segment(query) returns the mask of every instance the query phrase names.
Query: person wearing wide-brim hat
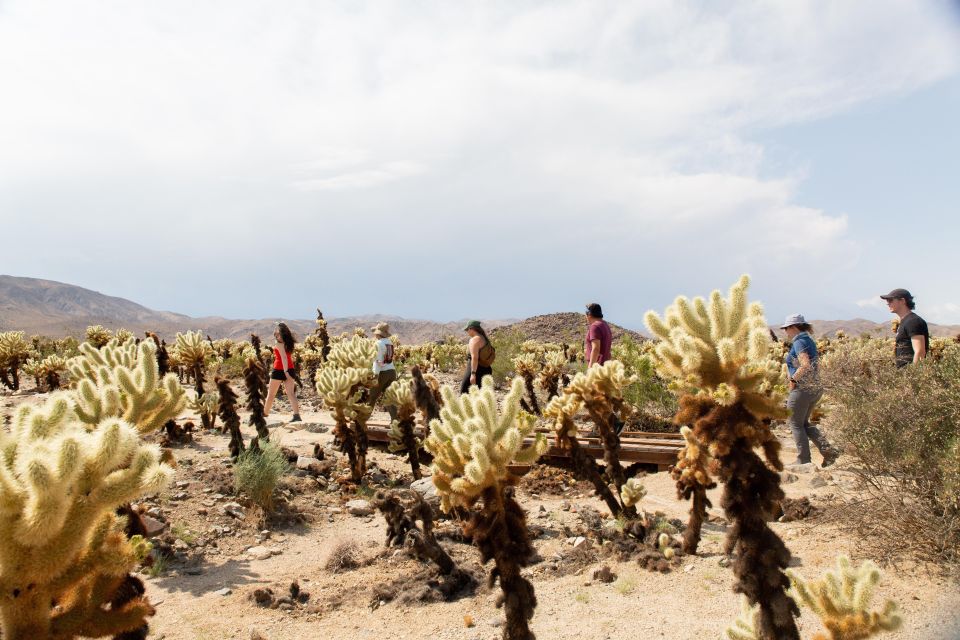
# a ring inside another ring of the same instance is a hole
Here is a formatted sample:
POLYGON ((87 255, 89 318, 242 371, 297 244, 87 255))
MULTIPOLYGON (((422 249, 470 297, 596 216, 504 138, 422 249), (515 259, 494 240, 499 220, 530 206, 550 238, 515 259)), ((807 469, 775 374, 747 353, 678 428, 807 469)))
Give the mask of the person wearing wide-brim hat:
POLYGON ((461 393, 466 393, 472 385, 480 386, 483 377, 493 375, 492 367, 495 357, 495 349, 480 322, 472 319, 463 329, 469 336, 467 366, 461 385, 461 393))
POLYGON ((885 295, 879 296, 886 301, 890 311, 898 316, 899 322, 896 329, 895 350, 895 358, 896 366, 900 368, 919 361, 925 358, 929 350, 929 331, 928 326, 924 319, 914 312, 916 305, 912 295, 907 289, 898 288, 885 295))
MULTIPOLYGON (((388 323, 380 322, 371 329, 376 341, 377 352, 373 364, 373 371, 377 376, 377 385, 371 391, 369 402, 372 408, 386 389, 397 379, 397 372, 393 362, 395 349, 390 337, 391 333, 388 323)), ((387 410, 392 419, 396 419, 396 407, 390 405, 387 410)))
POLYGON ((811 463, 811 458, 809 442, 812 440, 823 457, 822 466, 826 467, 832 465, 839 455, 816 425, 810 424, 810 417, 823 392, 819 383, 818 366, 819 355, 816 344, 810 334, 812 328, 802 314, 795 314, 787 317, 781 328, 792 343, 786 358, 790 389, 786 407, 792 412, 787 421, 794 438, 798 454, 795 464, 804 464, 811 463))

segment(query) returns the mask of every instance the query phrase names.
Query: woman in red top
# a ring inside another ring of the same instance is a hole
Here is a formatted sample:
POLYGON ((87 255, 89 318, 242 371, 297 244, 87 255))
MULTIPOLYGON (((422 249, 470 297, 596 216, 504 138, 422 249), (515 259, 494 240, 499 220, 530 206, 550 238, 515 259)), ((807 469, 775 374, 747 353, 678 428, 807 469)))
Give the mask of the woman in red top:
POLYGON ((295 370, 293 364, 293 353, 296 341, 286 323, 279 322, 274 334, 277 344, 274 348, 274 362, 270 377, 270 381, 264 407, 264 417, 268 416, 275 398, 282 382, 293 411, 292 422, 300 422, 299 407, 295 389, 295 370))

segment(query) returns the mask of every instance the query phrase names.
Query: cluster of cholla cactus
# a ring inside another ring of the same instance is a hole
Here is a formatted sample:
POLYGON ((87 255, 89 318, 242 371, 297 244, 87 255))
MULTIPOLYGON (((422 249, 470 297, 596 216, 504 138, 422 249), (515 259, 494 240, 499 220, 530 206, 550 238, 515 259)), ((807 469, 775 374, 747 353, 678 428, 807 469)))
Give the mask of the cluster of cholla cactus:
POLYGON ((240 426, 240 417, 236 410, 237 396, 231 387, 228 380, 217 376, 215 380, 219 396, 218 411, 223 427, 230 434, 230 440, 228 447, 231 457, 234 461, 245 449, 240 426))
POLYGON ((430 434, 424 442, 425 449, 433 456, 432 477, 441 499, 441 508, 446 512, 457 507, 473 509, 470 521, 465 527, 465 532, 479 548, 483 563, 494 560, 495 567, 490 576, 491 586, 499 578, 502 594, 497 606, 505 605, 506 619, 503 636, 506 640, 531 640, 535 638, 528 625, 537 604, 532 584, 521 575, 521 568, 528 565, 533 552, 523 510, 514 498, 512 488, 519 479, 507 467, 513 462, 527 464, 534 462, 549 447, 543 434, 535 434, 535 417, 520 411, 523 382, 515 378, 499 412, 492 379, 485 377, 481 389, 472 388, 468 394, 458 395, 448 387, 443 388, 444 402, 441 418, 432 422, 430 434), (524 441, 533 434, 532 442, 524 441))
POLYGON ((206 369, 209 362, 215 355, 214 349, 210 341, 205 339, 200 331, 198 332, 177 333, 174 351, 178 363, 185 368, 194 381, 195 397, 191 404, 191 409, 199 413, 204 428, 211 429, 214 425, 219 399, 218 395, 213 392, 206 393, 204 386, 206 379, 206 369))
POLYGON ((75 401, 74 410, 79 418, 90 425, 110 418, 120 418, 145 433, 158 430, 182 410, 186 401, 185 393, 174 375, 159 376, 155 344, 151 341, 143 341, 138 346, 132 338, 122 345, 112 340, 99 350, 90 343, 80 345, 80 354, 67 362, 67 367, 76 385, 73 395, 75 401))
POLYGON ((44 388, 48 391, 55 391, 60 389, 62 382, 61 377, 67 370, 67 360, 59 355, 53 354, 41 360, 36 360, 30 361, 34 368, 33 373, 38 383, 38 388, 44 388))
MULTIPOLYGON (((875 589, 881 578, 880 570, 871 562, 867 561, 855 568, 847 557, 840 555, 837 560, 836 570, 827 572, 817 581, 808 581, 792 570, 787 571, 792 583, 794 597, 818 616, 827 632, 814 635, 812 640, 863 640, 884 631, 897 630, 903 624, 895 602, 887 600, 881 610, 873 612, 870 608, 875 589)), ((744 596, 741 615, 727 630, 726 635, 731 640, 762 640, 760 608, 752 606, 744 596)))
POLYGON ((23 331, 0 332, 0 382, 12 390, 19 390, 20 385, 19 374, 20 369, 28 360, 32 352, 31 345, 25 340, 23 331))
POLYGON ((396 407, 396 418, 392 421, 389 434, 390 442, 388 447, 391 452, 406 452, 411 467, 414 479, 421 479, 419 452, 422 443, 416 436, 414 431, 417 406, 415 401, 413 380, 407 379, 398 379, 389 386, 383 396, 383 405, 396 407))
MULTIPOLYGON (((164 396, 164 404, 148 412, 135 412, 132 421, 119 417, 115 411, 96 416, 76 410, 87 402, 78 391, 57 392, 40 407, 21 407, 8 431, 0 430, 0 493, 4 507, 0 511, 0 629, 4 640, 50 640, 62 638, 116 636, 127 633, 146 637, 145 619, 155 611, 143 595, 143 584, 129 573, 148 550, 141 539, 128 539, 114 510, 140 496, 162 490, 172 477, 172 469, 161 461, 161 451, 155 446, 142 444, 139 434, 152 426, 137 420, 174 411, 178 400, 164 396)), ((120 386, 125 374, 118 375, 110 389, 100 389, 103 398, 127 398, 127 408, 150 405, 155 396, 135 382, 120 386)))
POLYGON ((351 469, 351 479, 355 482, 360 482, 366 472, 366 454, 368 446, 366 424, 373 409, 368 403, 369 391, 376 383, 376 377, 373 373, 371 365, 376 354, 376 345, 372 340, 358 336, 333 343, 326 361, 316 374, 316 389, 325 406, 333 413, 336 424, 334 432, 342 449, 348 456, 351 469))
POLYGON ((790 551, 767 524, 767 516, 784 497, 778 472, 782 469, 779 443, 770 428, 770 419, 785 417, 781 365, 770 358, 770 335, 761 305, 747 303, 748 278, 744 275, 731 289, 727 299, 715 290, 709 300, 678 297, 662 318, 650 311, 645 318, 648 329, 661 340, 654 349, 659 373, 673 379, 672 386, 681 393, 676 423, 691 426, 696 442, 716 460, 718 478, 725 483, 722 503, 731 525, 725 549, 738 552, 733 567, 737 580, 735 589, 759 607, 759 634, 766 640, 798 640, 799 635, 794 617, 800 612, 786 592, 789 582, 784 572, 790 561, 790 551), (761 447, 767 464, 754 451, 761 447))
POLYGON ((683 535, 682 551, 688 554, 695 554, 700 541, 703 522, 706 520, 707 511, 712 505, 706 492, 716 486, 710 470, 713 461, 706 448, 696 437, 691 429, 684 425, 680 430, 686 446, 678 453, 678 463, 670 470, 676 484, 678 499, 692 501, 689 520, 683 535))
POLYGON ((607 503, 614 515, 636 516, 633 506, 620 504, 617 499, 628 479, 619 458, 620 442, 615 423, 628 417, 629 409, 623 398, 623 392, 634 380, 633 376, 628 376, 622 363, 611 359, 602 365, 596 365, 574 377, 560 395, 549 403, 545 415, 553 421, 559 446, 569 449, 576 473, 582 478, 592 482, 598 495, 607 503), (604 447, 605 479, 601 474, 592 457, 580 448, 574 418, 581 409, 585 409, 596 426, 604 447))
POLYGON ((512 362, 515 372, 523 380, 527 393, 527 399, 521 399, 521 405, 524 410, 539 416, 541 412, 534 386, 534 381, 541 369, 540 363, 536 353, 531 352, 529 353, 523 353, 513 358, 512 362))
POLYGON ((99 349, 107 344, 114 336, 110 331, 101 325, 96 325, 92 326, 88 326, 85 332, 85 338, 86 342, 99 349))

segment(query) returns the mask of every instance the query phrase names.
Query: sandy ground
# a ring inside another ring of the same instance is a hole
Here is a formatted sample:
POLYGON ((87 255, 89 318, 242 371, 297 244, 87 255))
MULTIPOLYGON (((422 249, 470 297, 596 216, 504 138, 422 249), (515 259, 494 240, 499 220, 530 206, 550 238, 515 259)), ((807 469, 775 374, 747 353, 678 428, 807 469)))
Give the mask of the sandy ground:
MULTIPOLYGON (((251 508, 241 520, 222 513, 223 505, 237 499, 226 491, 231 476, 223 464, 228 439, 217 432, 199 433, 194 443, 175 448, 178 465, 175 487, 145 506, 157 508, 179 540, 177 557, 160 576, 145 577, 150 598, 159 606, 151 623, 151 637, 171 640, 262 639, 439 639, 492 640, 499 637, 502 612, 494 606, 499 587, 489 591, 483 580, 474 595, 453 602, 407 605, 395 601, 382 603, 373 597, 374 589, 425 568, 396 549, 384 549, 385 523, 379 514, 359 517, 348 514, 342 503, 358 496, 320 488, 312 478, 294 478, 286 483, 294 510, 304 515, 310 522, 272 526, 267 538, 251 508), (294 580, 311 595, 306 603, 287 610, 259 608, 250 596, 255 589, 269 587, 281 595, 294 580), (334 548, 345 541, 355 541, 362 567, 334 574, 324 567, 334 548), (264 545, 276 554, 264 560, 251 559, 246 549, 264 545)), ((574 551, 568 540, 569 529, 577 529, 580 511, 593 508, 606 516, 605 506, 578 483, 557 494, 534 493, 522 483, 518 497, 540 534, 534 542, 542 561, 527 569, 539 602, 532 626, 538 638, 589 640, 654 637, 677 639, 719 638, 739 612, 739 597, 732 592, 733 576, 721 552, 724 524, 708 523, 699 555, 687 557, 669 574, 650 573, 634 563, 597 559, 568 572, 565 559, 574 551), (592 571, 606 563, 618 577, 612 584, 591 580, 592 571)), ((886 568, 876 601, 889 597, 899 602, 905 621, 903 630, 881 636, 893 640, 940 640, 960 638, 960 587, 930 568, 900 563, 886 568)), ((859 562, 855 541, 822 516, 801 522, 772 524, 794 554, 796 568, 811 577, 831 567, 838 553, 847 553, 859 562)), ((815 505, 826 505, 850 481, 842 460, 835 471, 796 473, 797 479, 783 486, 790 497, 808 496, 815 505)), ((687 505, 676 501, 673 483, 667 473, 648 474, 643 509, 686 520, 687 505)), ((277 426, 271 439, 307 456, 315 443, 330 444, 331 434, 277 426)), ((389 478, 410 480, 409 466, 396 456, 372 449, 370 462, 389 478)), ((477 551, 466 544, 442 540, 459 564, 485 576, 477 551)), ((815 617, 805 611, 800 621, 803 638, 811 638, 820 626, 815 617)), ((305 422, 330 425, 328 413, 304 410, 305 422)), ((39 401, 38 395, 3 399, 3 411, 8 414, 15 403, 39 401)), ((785 442, 784 459, 793 459, 792 446, 785 442)), ((719 489, 710 497, 719 504, 719 489)))

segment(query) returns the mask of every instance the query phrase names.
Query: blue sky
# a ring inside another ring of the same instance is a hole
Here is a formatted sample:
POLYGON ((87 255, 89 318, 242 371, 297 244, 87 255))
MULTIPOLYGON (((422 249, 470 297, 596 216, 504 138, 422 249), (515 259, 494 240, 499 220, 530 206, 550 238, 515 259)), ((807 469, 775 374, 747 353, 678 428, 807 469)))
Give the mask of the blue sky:
POLYGON ((315 2, 264 3, 128 2, 87 6, 63 2, 5 0, 0 9, 0 223, 12 239, 0 256, 0 273, 55 279, 131 299, 148 306, 196 315, 310 317, 318 304, 331 316, 377 313, 436 319, 519 317, 603 303, 611 320, 637 328, 646 309, 662 310, 677 294, 703 295, 748 271, 772 321, 796 311, 813 318, 888 317, 876 295, 899 285, 915 291, 921 312, 931 321, 960 323, 960 284, 955 276, 958 190, 955 155, 960 135, 960 19, 951 2, 676 2, 672 1, 438 2, 315 2))

